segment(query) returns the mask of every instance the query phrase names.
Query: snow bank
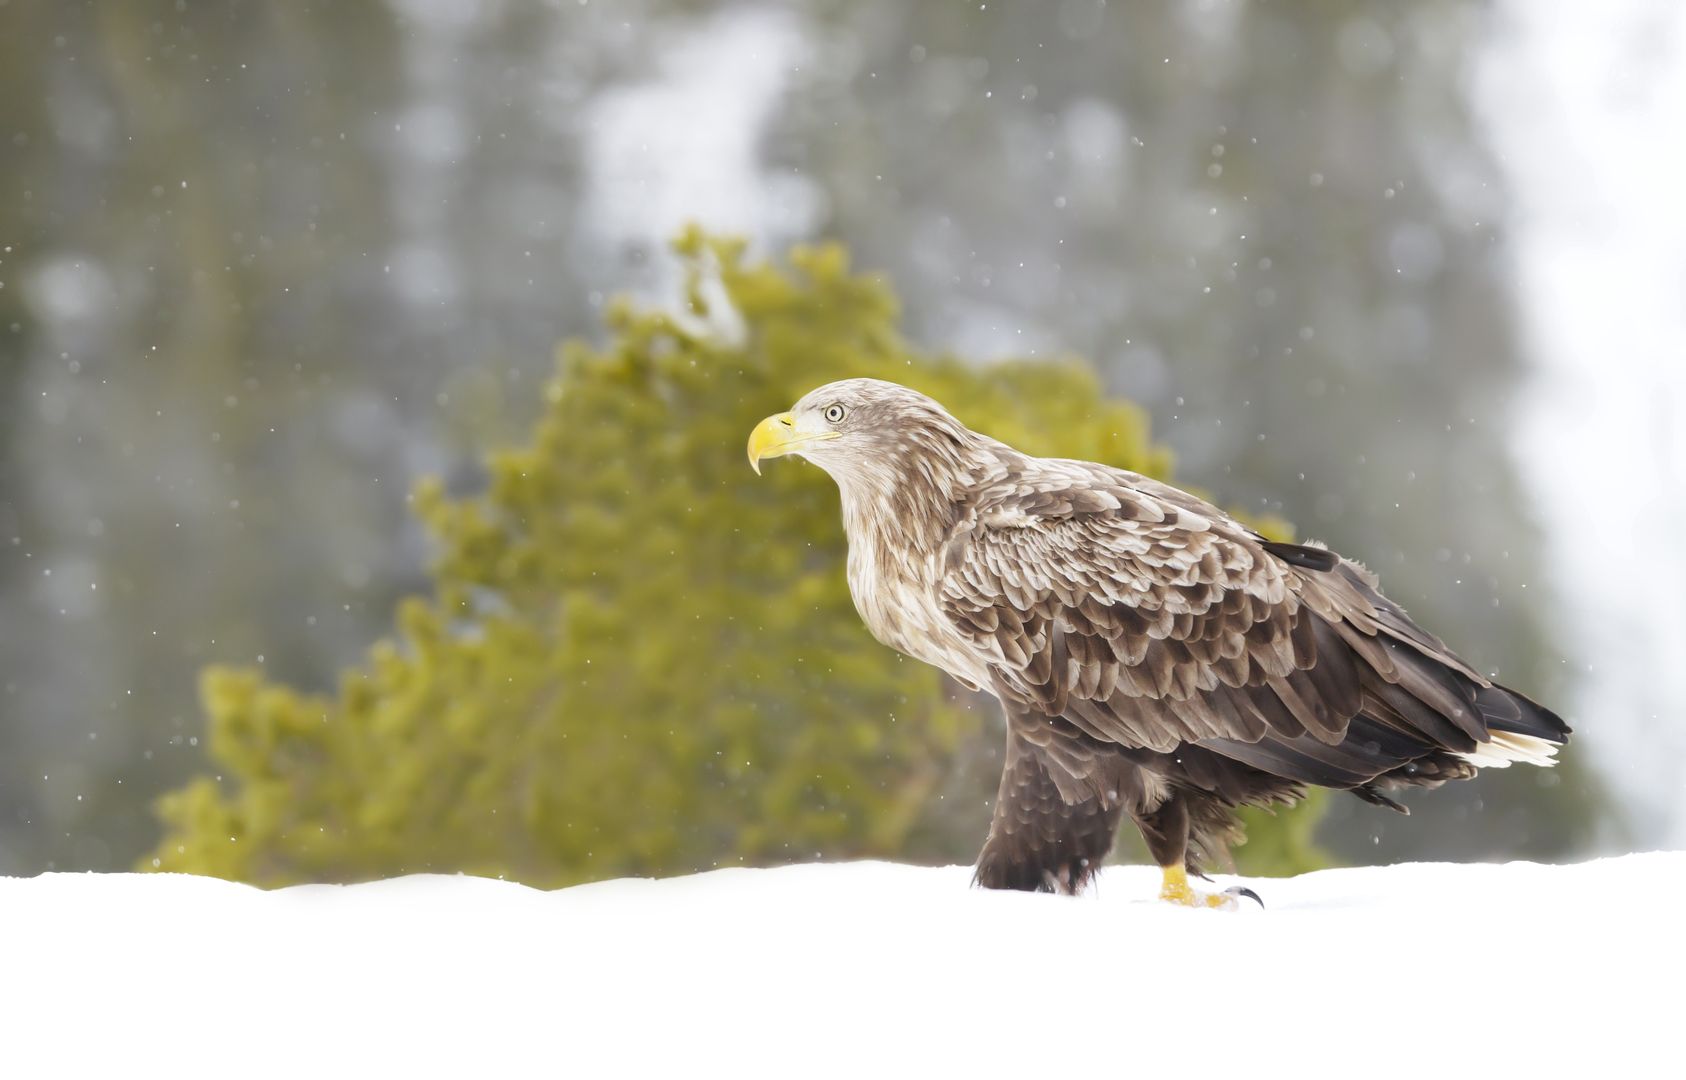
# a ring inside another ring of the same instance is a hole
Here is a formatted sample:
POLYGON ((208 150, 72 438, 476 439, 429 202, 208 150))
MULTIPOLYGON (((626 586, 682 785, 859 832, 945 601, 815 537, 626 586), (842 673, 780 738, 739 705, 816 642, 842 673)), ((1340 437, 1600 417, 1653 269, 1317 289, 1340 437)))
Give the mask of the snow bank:
POLYGON ((490 1075, 497 1071, 577 1076, 1132 1075, 1189 1067, 1207 1076, 1343 1076, 1612 1073, 1629 1064, 1663 1076, 1680 1066, 1686 853, 1636 855, 1571 866, 1416 865, 1328 871, 1285 880, 1250 880, 1270 908, 1235 913, 1176 909, 1152 902, 1156 871, 1111 867, 1083 899, 970 890, 968 869, 861 863, 720 872, 663 881, 623 880, 547 893, 483 878, 415 877, 351 887, 309 886, 268 893, 211 879, 160 875, 62 875, 0 880, 0 1057, 7 1075, 490 1075))

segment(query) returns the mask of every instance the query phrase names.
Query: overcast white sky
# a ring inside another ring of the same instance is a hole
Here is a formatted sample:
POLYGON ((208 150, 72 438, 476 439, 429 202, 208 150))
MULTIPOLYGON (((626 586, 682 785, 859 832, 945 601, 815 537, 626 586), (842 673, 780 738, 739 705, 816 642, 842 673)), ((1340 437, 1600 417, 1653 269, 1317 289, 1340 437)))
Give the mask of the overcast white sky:
POLYGON ((1567 600, 1572 621, 1563 643, 1589 668, 1579 707, 1569 710, 1586 744, 1639 788, 1641 842, 1686 844, 1686 715, 1686 617, 1679 563, 1686 546, 1686 223, 1686 6, 1674 0, 1605 0, 1596 4, 1542 4, 1534 0, 1503 0, 1477 87, 1477 98, 1513 192, 1521 324, 1536 376, 1520 417, 1516 444, 1550 543, 1557 579, 1548 584, 1567 600))

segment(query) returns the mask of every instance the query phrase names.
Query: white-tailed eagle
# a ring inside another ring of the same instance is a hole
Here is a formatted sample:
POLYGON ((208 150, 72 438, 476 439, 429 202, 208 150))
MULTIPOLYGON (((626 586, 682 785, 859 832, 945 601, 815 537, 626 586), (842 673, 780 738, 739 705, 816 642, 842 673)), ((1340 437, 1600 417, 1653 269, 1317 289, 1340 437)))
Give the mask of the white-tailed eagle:
POLYGON ((1125 815, 1137 825, 1165 877, 1161 898, 1190 905, 1229 906, 1233 897, 1194 891, 1186 874, 1235 836, 1237 807, 1294 802, 1310 784, 1348 790, 1374 804, 1400 808, 1388 793, 1407 786, 1431 787, 1515 762, 1548 765, 1570 731, 1560 718, 1522 695, 1488 681, 1380 593, 1373 574, 1323 547, 1272 542, 1203 500, 1143 475, 1090 462, 1032 457, 967 428, 932 399, 894 383, 857 378, 823 386, 753 429, 750 461, 796 453, 824 469, 838 484, 849 547, 847 576, 856 606, 875 638, 1001 700, 1007 723, 1006 765, 975 880, 985 887, 1076 892, 1100 866, 1125 815))

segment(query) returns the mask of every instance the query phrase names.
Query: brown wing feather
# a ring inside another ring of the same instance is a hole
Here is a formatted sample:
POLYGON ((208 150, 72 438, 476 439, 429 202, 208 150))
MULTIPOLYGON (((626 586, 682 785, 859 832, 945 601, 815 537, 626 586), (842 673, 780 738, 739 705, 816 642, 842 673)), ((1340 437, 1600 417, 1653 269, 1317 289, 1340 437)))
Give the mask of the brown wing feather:
POLYGON ((1320 621, 1296 593, 1297 572, 1271 555, 1243 528, 1186 495, 1179 506, 1119 481, 1080 483, 1061 475, 1062 488, 1050 490, 1034 482, 1000 487, 978 503, 947 545, 939 601, 952 623, 985 658, 1002 691, 1051 715, 1064 715, 1094 739, 1164 751, 1182 742, 1219 738, 1255 741, 1271 733, 1338 741, 1359 706, 1358 682, 1344 654, 1318 669, 1319 646, 1335 640, 1317 627, 1320 621))
MULTIPOLYGON (((944 548, 937 589, 940 608, 987 667, 1004 702, 1063 719, 1093 741, 1164 752, 1194 741, 1296 779, 1353 787, 1411 761, 1445 758, 1488 739, 1488 723, 1506 728, 1511 702, 1531 703, 1489 683, 1381 595, 1368 571, 1323 549, 1271 544, 1196 497, 1133 474, 1077 462, 1032 462, 1022 473, 977 494, 944 548)), ((1539 730, 1548 738, 1568 729, 1547 712, 1539 730)))

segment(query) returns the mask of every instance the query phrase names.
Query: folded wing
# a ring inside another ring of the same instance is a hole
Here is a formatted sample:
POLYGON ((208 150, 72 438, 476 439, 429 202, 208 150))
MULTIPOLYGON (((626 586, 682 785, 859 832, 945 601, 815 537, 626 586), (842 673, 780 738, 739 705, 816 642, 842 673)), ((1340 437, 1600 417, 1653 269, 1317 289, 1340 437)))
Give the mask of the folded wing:
POLYGON ((1429 784, 1472 774, 1474 766, 1543 757, 1569 733, 1562 720, 1525 698, 1488 682, 1385 598, 1364 569, 1322 548, 1271 543, 1195 497, 1130 473, 1072 462, 1049 462, 1043 474, 1017 477, 983 491, 953 531, 942 554, 937 590, 940 608, 991 673, 997 692, 1015 704, 1066 720, 1094 740, 1164 752, 1192 742, 1281 777, 1356 790, 1387 803, 1371 784, 1378 779, 1429 784))

